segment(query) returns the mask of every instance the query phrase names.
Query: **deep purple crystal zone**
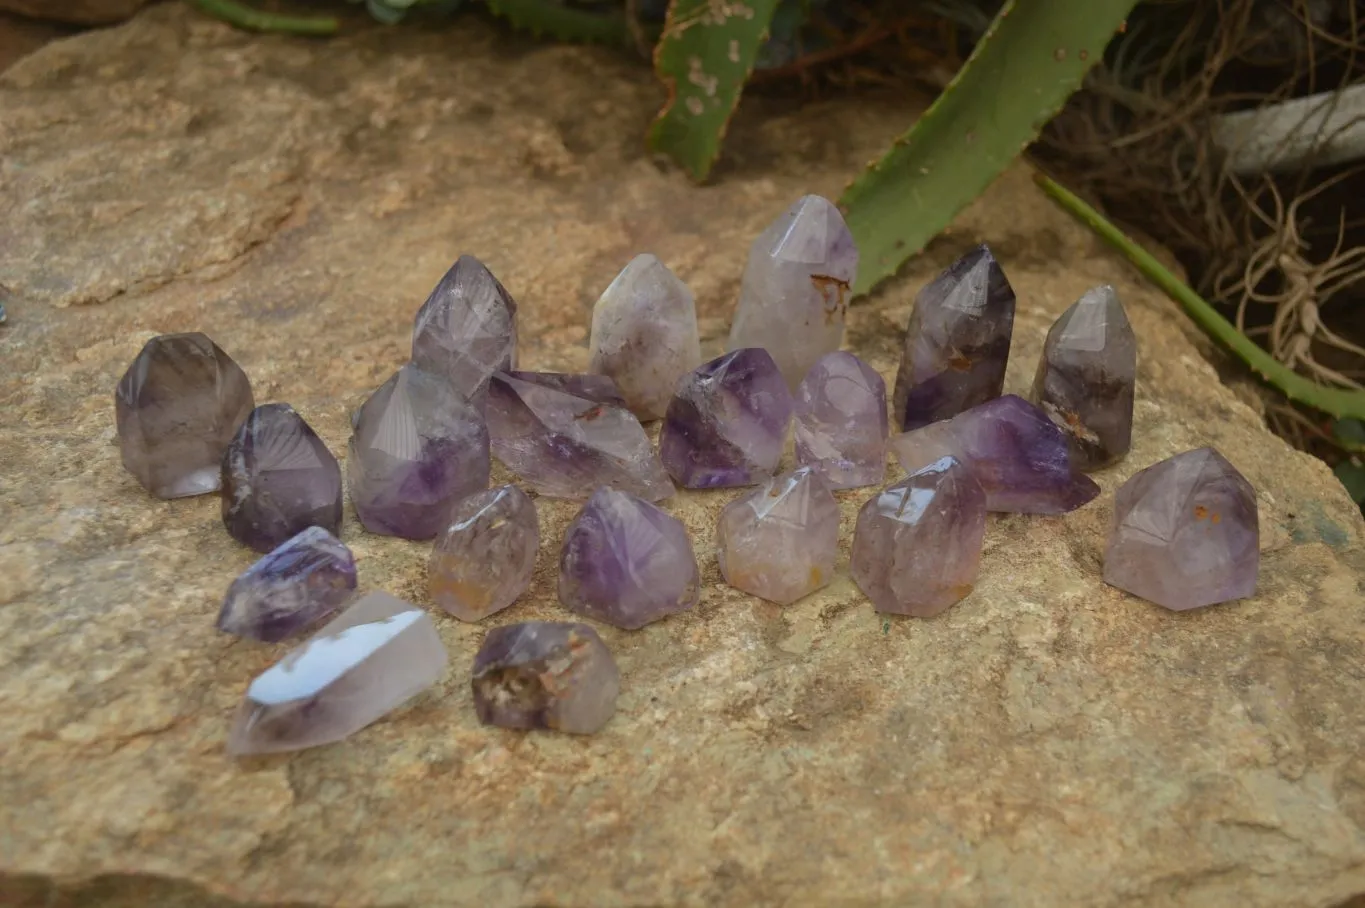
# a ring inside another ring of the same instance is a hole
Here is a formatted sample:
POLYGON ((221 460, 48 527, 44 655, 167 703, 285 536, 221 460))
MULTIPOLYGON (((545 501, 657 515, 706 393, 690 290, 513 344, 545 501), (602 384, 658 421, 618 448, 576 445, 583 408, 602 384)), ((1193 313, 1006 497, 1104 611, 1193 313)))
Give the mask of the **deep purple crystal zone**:
POLYGON ((218 629, 238 636, 270 643, 278 642, 304 630, 342 606, 357 588, 357 573, 354 557, 348 548, 322 527, 310 527, 265 555, 232 582, 217 621, 218 629))

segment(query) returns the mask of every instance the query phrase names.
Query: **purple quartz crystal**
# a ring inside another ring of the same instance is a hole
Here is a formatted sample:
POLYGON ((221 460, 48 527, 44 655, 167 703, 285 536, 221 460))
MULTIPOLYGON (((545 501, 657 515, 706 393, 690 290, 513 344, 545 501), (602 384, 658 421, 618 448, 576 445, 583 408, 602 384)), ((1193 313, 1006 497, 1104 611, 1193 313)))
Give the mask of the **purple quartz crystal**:
POLYGON ((831 489, 844 489, 880 484, 884 478, 888 425, 885 383, 879 374, 852 353, 835 351, 821 358, 802 381, 794 397, 796 463, 813 467, 831 489))
POLYGON ((740 297, 729 339, 728 350, 758 347, 769 350, 790 387, 794 388, 822 355, 838 349, 842 341, 850 289, 856 278, 859 257, 854 240, 835 204, 820 196, 809 195, 798 200, 753 242, 742 281, 740 297))
POLYGON ((673 495, 674 488, 639 421, 624 405, 615 384, 605 375, 514 372, 495 374, 489 382, 486 412, 493 455, 542 496, 585 499, 597 486, 610 485, 655 502, 673 495))
POLYGON ((595 630, 586 624, 536 621, 491 628, 473 662, 472 685, 476 713, 483 724, 515 729, 548 729, 577 734, 591 734, 603 727, 613 714, 620 686, 619 671, 612 655, 595 630))
POLYGON ((380 591, 366 595, 251 682, 228 736, 228 752, 233 755, 262 754, 297 750, 339 741, 368 726, 432 685, 443 676, 449 658, 430 617, 423 610, 380 591))
POLYGON ((837 554, 840 519, 839 505, 819 475, 811 467, 805 467, 775 478, 727 505, 721 513, 717 527, 719 568, 728 585, 784 606, 791 603, 828 584, 833 578, 837 554))
POLYGON ((450 509, 457 500, 488 487, 490 468, 488 432, 481 416, 442 379, 407 363, 391 377, 355 412, 346 469, 352 500, 361 523, 371 532, 417 540, 431 539, 446 527, 450 509))
POLYGON ((683 378, 667 411, 660 435, 660 454, 663 464, 678 483, 687 488, 708 488, 753 485, 771 476, 780 460, 793 410, 792 396, 770 353, 760 348, 747 348, 727 353, 706 363, 683 378))
POLYGON ((601 488, 587 502, 566 530, 561 556, 558 593, 561 603, 573 612, 626 629, 636 629, 674 613, 692 608, 700 598, 700 574, 686 529, 680 521, 639 497, 615 489, 601 488))
POLYGON ((620 389, 629 407, 638 418, 645 421, 662 418, 679 379, 702 362, 693 293, 654 255, 643 254, 636 256, 606 289, 594 307, 591 324, 590 371, 611 377, 620 389))
POLYGON ((983 244, 962 257, 920 292, 913 307, 895 384, 893 408, 897 424, 907 431, 954 416, 1001 394, 1010 347, 1016 295, 988 247, 983 244))
POLYGON ((879 611, 922 617, 936 616, 971 592, 979 572, 987 511, 986 494, 968 468, 951 456, 937 460, 870 498, 860 510, 855 529, 850 568, 853 579, 879 611))
POLYGON ((1106 583, 1172 610, 1188 610, 1255 595, 1259 564, 1258 510, 1255 492, 1249 482, 1216 450, 1207 447, 1180 453, 1134 474, 1116 493, 1113 525, 1105 557, 1103 577, 1106 583))
POLYGON ((893 437, 889 443, 905 471, 912 473, 950 453, 967 465, 985 490, 988 510, 1002 512, 1057 514, 1071 511, 1093 500, 1100 492, 1097 484, 1073 466, 1066 434, 1037 407, 1015 395, 1006 395, 991 400, 953 418, 893 437))
POLYGON ((153 496, 168 499, 214 492, 220 488, 222 456, 235 432, 255 406, 247 376, 233 360, 202 333, 160 335, 148 341, 118 383, 115 398, 117 432, 123 465, 153 496))
POLYGON ((1053 324, 1048 333, 1031 392, 1031 397, 1068 435, 1074 465, 1083 470, 1097 469, 1121 460, 1131 446, 1136 366, 1136 338, 1113 287, 1105 285, 1090 289, 1053 324))
POLYGON ((288 404, 276 403, 256 407, 240 427, 224 454, 221 466, 222 518, 230 536, 265 554, 310 527, 319 526, 338 536, 342 519, 342 490, 339 464, 315 431, 288 404))
POLYGON ((434 545, 429 564, 429 587, 433 601, 449 613, 465 621, 477 621, 511 605, 530 586, 540 542, 537 514, 534 503, 516 486, 506 485, 474 494, 456 503, 448 518, 447 526, 434 545))
POLYGON ((217 620, 218 629, 229 634, 270 643, 278 642, 301 631, 340 608, 350 597, 358 584, 355 560, 350 550, 326 529, 316 526, 304 530, 265 555, 234 580, 229 588, 217 620))
POLYGON ((483 395, 489 378, 495 371, 515 369, 517 364, 517 305, 504 287, 478 259, 463 254, 444 276, 417 313, 412 340, 412 362, 427 371, 447 378, 462 397, 482 410, 483 395))

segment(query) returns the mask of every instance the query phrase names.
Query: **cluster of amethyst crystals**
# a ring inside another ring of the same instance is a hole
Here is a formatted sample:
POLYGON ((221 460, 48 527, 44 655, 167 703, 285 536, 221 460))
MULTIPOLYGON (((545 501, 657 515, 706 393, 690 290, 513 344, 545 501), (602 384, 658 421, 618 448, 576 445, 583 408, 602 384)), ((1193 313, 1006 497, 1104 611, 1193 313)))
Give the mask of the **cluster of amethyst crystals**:
MULTIPOLYGON (((353 412, 344 474, 358 519, 368 532, 433 542, 427 576, 431 600, 460 621, 478 622, 511 606, 531 585, 541 541, 536 504, 515 484, 488 488, 494 457, 540 496, 584 500, 561 541, 558 598, 574 614, 630 631, 696 606, 701 590, 699 563, 684 525, 658 505, 677 489, 746 488, 718 517, 715 550, 727 584, 778 604, 792 603, 830 583, 835 573, 841 523, 836 491, 883 485, 888 449, 909 475, 873 493, 857 513, 849 573, 879 611, 931 618, 967 596, 977 580, 988 511, 1061 515, 1094 500, 1100 489, 1086 473, 1121 460, 1131 446, 1136 339, 1112 287, 1089 290, 1050 328, 1028 399, 1002 393, 1014 322, 1015 293, 987 246, 976 247, 923 289, 910 319, 889 409, 902 434, 890 435, 887 386, 873 367, 839 348, 858 252, 837 208, 815 195, 800 199, 752 244, 727 352, 703 363, 693 294, 657 257, 637 255, 605 291, 592 311, 589 373, 525 372, 517 369, 517 304, 479 260, 462 255, 418 310, 410 358, 353 412), (778 471, 794 425, 795 468, 778 471), (657 453, 642 423, 662 418, 657 453)), ((322 439, 288 403, 256 405, 244 370, 202 333, 152 338, 117 386, 116 409, 123 464, 153 495, 170 498, 221 490, 223 522, 233 537, 264 555, 230 586, 217 622, 223 632, 272 644, 331 621, 251 684, 229 739, 233 754, 290 750, 338 740, 381 717, 439 680, 449 659, 428 614, 383 592, 357 598, 356 559, 341 541, 342 470, 322 439)), ((1250 596, 1257 574, 1256 501, 1248 482, 1216 451, 1200 448, 1138 472, 1119 491, 1103 576, 1110 584, 1176 610, 1250 596)), ((523 622, 489 631, 470 680, 477 714, 487 724, 591 733, 611 718, 620 676, 607 645, 589 625, 575 622, 523 622)))

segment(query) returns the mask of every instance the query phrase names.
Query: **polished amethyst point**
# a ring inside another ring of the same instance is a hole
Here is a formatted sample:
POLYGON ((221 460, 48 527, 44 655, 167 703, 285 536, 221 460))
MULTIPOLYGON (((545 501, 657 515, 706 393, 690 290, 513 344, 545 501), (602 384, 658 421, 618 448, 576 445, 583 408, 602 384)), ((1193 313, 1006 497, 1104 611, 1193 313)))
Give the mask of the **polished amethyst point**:
POLYGON ((613 715, 620 686, 619 672, 613 656, 593 627, 579 623, 536 621, 491 628, 473 662, 472 687, 476 713, 483 724, 515 729, 548 729, 577 734, 592 734, 601 728, 613 715))
POLYGON ((848 300, 857 274, 858 253, 852 236, 835 204, 820 196, 808 195, 797 201, 753 242, 742 280, 740 298, 726 349, 765 348, 771 353, 790 388, 794 388, 823 354, 838 349, 843 337, 848 300))
POLYGON ((203 333, 161 335, 148 341, 120 380, 115 393, 116 426, 123 465, 151 494, 164 500, 212 492, 220 488, 222 457, 232 437, 255 406, 250 384, 242 369, 203 333))
POLYGON ((1015 295, 1000 266, 984 243, 958 260, 919 293, 911 315, 894 389, 893 408, 897 424, 907 431, 954 416, 1002 394, 1015 310, 1015 295))
POLYGON ((256 407, 236 432, 221 462, 222 518, 230 536, 265 554, 310 527, 321 527, 339 536, 342 518, 342 489, 339 463, 313 429, 288 404, 276 403, 256 407))
POLYGON ((685 527, 680 521, 639 497, 605 487, 591 497, 566 530, 561 556, 558 593, 560 601, 570 611, 626 629, 635 629, 696 605, 700 595, 700 577, 697 562, 685 527))
POLYGON ((606 289, 593 308, 591 327, 589 371, 612 377, 633 413, 643 421, 662 418, 679 379, 702 363, 693 292, 655 256, 644 254, 636 256, 606 289))
POLYGON ((229 634, 270 643, 277 642, 304 630, 341 607, 350 597, 358 584, 354 557, 350 550, 326 529, 315 526, 306 529, 265 555, 233 581, 229 588, 217 620, 218 629, 229 634))
POLYGON ((379 591, 365 596, 250 683, 228 737, 228 752, 233 755, 262 754, 297 750, 339 741, 375 722, 442 678, 449 658, 430 617, 423 610, 379 591))
POLYGON ((447 378, 459 394, 480 409, 489 377, 496 371, 515 369, 517 364, 517 305, 504 287, 479 260, 469 255, 462 255, 444 276, 417 313, 413 332, 411 361, 428 372, 447 378))
POLYGON ((607 484, 655 502, 673 495, 674 488, 639 421, 624 405, 615 384, 605 375, 515 372, 495 374, 490 381, 486 413, 493 455, 542 496, 585 499, 597 488, 607 484))
POLYGON ((708 488, 753 485, 773 475, 782 453, 793 408, 792 396, 770 353, 757 347, 732 351, 706 363, 683 378, 667 411, 660 435, 660 457, 675 481, 687 488, 708 488))
POLYGON ((1255 492, 1249 482, 1216 450, 1207 447, 1180 453, 1134 474, 1116 493, 1113 525, 1104 561, 1103 579, 1109 584, 1172 610, 1193 609, 1255 595, 1259 564, 1258 510, 1255 492))
POLYGON ((477 621, 511 605, 530 586, 540 542, 537 513, 533 502, 516 486, 506 485, 474 494, 456 503, 449 516, 447 527, 436 540, 429 562, 429 587, 433 601, 450 614, 465 621, 477 621))
POLYGON ((1066 434, 1037 407, 1013 394, 993 399, 953 418, 893 437, 889 443, 905 471, 913 473, 949 453, 959 459, 974 473, 986 492, 988 510, 1002 512, 1057 514, 1071 511, 1093 500, 1100 492, 1097 484, 1073 466, 1066 434))
POLYGON ((371 532, 416 540, 431 539, 445 528, 451 507, 457 500, 488 487, 490 472, 489 436, 482 417, 442 379, 408 363, 392 376, 354 413, 347 468, 351 497, 361 523, 371 532))
POLYGON ((837 555, 840 514, 838 504, 820 476, 808 466, 774 479, 725 506, 716 528, 720 571, 730 586, 784 606, 791 603, 828 584, 832 579, 837 555))
POLYGON ((831 489, 845 489, 880 484, 884 477, 888 426, 885 383, 879 374, 856 356, 847 352, 832 352, 821 358, 802 381, 794 396, 796 463, 812 467, 831 489))
POLYGON ((1049 330, 1035 376, 1030 397, 1065 431, 1071 447, 1073 465, 1082 470, 1098 469, 1115 463, 1127 453, 1131 445, 1136 367, 1136 338, 1113 287, 1105 285, 1090 289, 1057 320, 1049 330))
POLYGON ((879 611, 922 617, 936 616, 971 592, 979 572, 987 511, 985 492, 967 467, 952 456, 941 458, 873 496, 860 510, 855 529, 850 568, 853 579, 879 611))

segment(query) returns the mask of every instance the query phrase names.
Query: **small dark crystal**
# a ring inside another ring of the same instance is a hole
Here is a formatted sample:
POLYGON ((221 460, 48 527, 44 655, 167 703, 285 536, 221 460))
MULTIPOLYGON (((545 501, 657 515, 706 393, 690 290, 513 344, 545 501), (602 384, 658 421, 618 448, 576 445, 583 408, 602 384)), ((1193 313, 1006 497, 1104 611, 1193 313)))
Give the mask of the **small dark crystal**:
POLYGON ((620 686, 619 671, 610 652, 595 630, 586 624, 568 622, 527 622, 490 629, 473 663, 472 687, 477 716, 484 724, 516 729, 549 729, 578 734, 591 734, 605 725, 613 713, 620 686))

